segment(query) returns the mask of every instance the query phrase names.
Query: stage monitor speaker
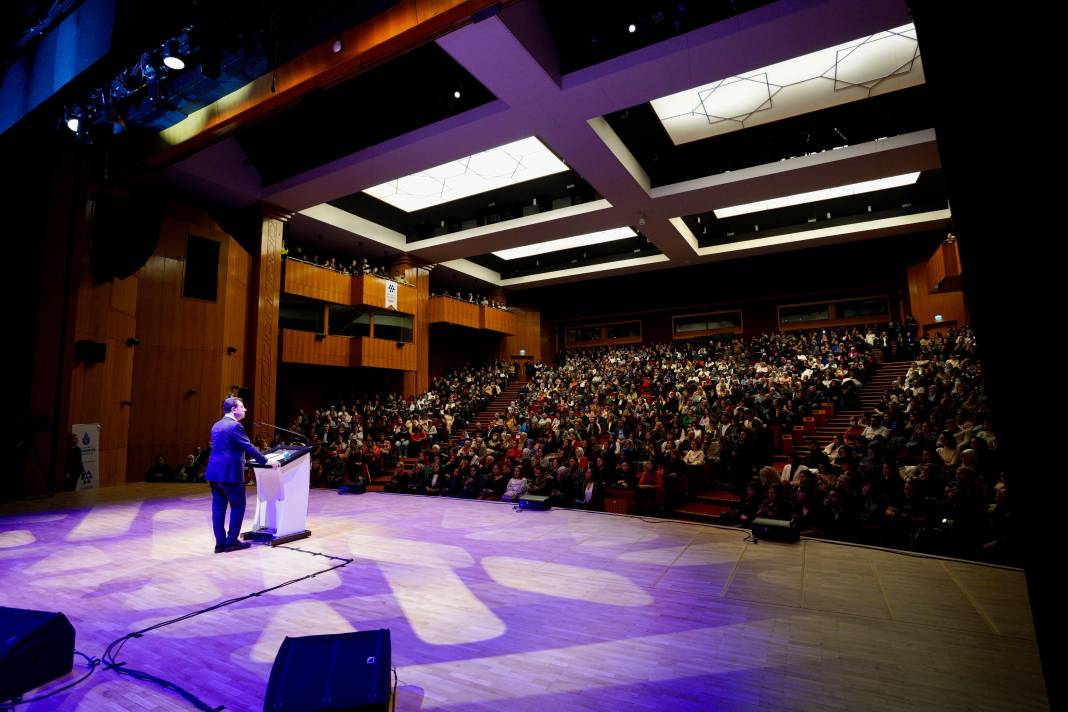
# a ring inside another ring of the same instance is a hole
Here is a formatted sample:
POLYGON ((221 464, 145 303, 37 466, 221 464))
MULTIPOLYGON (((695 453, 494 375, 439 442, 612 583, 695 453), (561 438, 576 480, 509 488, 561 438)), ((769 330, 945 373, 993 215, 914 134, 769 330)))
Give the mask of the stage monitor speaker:
POLYGON ((0 607, 0 701, 10 700, 72 671, 75 643, 75 630, 63 613, 57 613, 0 607))
POLYGON ((793 543, 799 541, 800 535, 798 528, 789 521, 769 518, 754 518, 752 525, 753 538, 793 543))
POLYGON ((519 499, 519 509, 530 510, 546 511, 550 509, 549 498, 545 496, 531 495, 521 495, 519 499))
POLYGON ((367 490, 367 486, 363 483, 350 483, 346 484, 342 484, 337 491, 339 495, 352 494, 364 494, 367 490))
POLYGON ((362 712, 386 712, 390 699, 391 646, 389 629, 381 629, 342 634, 294 637, 285 637, 271 671, 264 703, 264 712, 311 712, 321 710, 346 710, 362 712))

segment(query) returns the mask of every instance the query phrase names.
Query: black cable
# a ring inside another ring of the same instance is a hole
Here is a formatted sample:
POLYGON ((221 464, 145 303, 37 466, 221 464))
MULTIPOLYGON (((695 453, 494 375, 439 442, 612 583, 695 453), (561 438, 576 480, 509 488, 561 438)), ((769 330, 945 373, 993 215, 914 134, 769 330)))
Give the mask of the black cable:
POLYGON ((396 712, 398 680, 397 677, 396 666, 391 667, 393 675, 394 680, 392 698, 392 712, 396 712))
POLYGON ((307 580, 351 564, 355 560, 283 545, 275 548, 283 548, 343 562, 333 566, 259 591, 223 601, 217 604, 165 621, 161 622, 139 631, 129 633, 111 642, 98 662, 106 669, 144 681, 152 682, 180 695, 202 712, 218 712, 226 708, 223 706, 211 707, 185 689, 169 681, 145 672, 126 667, 126 663, 115 661, 126 643, 133 639, 143 637, 146 633, 265 594, 302 581, 307 580))
POLYGON ((75 649, 74 653, 84 658, 89 665, 89 669, 87 673, 77 680, 41 695, 28 699, 16 698, 6 702, 0 702, 0 710, 9 710, 13 709, 18 705, 28 704, 44 700, 69 689, 83 682, 90 677, 102 660, 95 658, 91 658, 87 655, 75 649))

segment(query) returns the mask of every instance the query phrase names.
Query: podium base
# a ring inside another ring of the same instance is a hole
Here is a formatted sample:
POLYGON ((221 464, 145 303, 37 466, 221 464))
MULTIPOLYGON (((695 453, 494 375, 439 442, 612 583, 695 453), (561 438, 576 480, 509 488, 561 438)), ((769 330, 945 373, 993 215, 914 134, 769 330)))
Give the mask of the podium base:
POLYGON ((274 546, 309 537, 311 534, 310 530, 306 530, 285 535, 277 535, 268 530, 260 530, 258 531, 248 531, 241 534, 240 538, 246 541, 274 546))

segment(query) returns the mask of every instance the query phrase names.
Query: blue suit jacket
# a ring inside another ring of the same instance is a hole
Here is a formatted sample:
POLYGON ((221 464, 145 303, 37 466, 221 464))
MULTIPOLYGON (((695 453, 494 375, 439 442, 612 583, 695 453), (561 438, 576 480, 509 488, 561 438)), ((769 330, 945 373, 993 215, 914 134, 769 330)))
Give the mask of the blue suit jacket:
POLYGON ((230 417, 223 417, 213 427, 211 433, 211 451, 205 475, 207 481, 227 483, 245 483, 245 455, 247 454, 261 464, 267 464, 267 458, 251 443, 240 422, 230 417))

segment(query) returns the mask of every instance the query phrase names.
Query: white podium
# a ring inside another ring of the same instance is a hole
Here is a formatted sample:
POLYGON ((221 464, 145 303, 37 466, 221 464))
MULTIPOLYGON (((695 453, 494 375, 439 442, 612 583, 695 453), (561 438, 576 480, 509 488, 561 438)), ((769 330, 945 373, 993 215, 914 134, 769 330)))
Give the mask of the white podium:
POLYGON ((310 480, 310 446, 282 446, 267 451, 268 466, 253 464, 257 486, 257 502, 252 528, 241 535, 242 539, 274 546, 310 536, 311 532, 306 527, 310 480), (277 469, 271 467, 270 463, 277 460, 283 464, 277 469))

